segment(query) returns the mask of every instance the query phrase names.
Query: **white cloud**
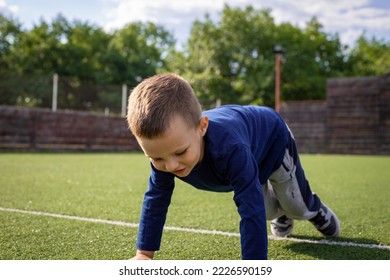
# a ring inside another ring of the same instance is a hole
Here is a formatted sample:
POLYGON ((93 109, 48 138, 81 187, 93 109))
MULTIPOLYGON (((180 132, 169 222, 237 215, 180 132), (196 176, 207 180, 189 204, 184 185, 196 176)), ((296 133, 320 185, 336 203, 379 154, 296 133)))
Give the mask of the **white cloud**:
POLYGON ((14 5, 9 5, 6 0, 0 0, 0 13, 1 13, 7 16, 14 15, 18 12, 19 9, 18 6, 14 5))
POLYGON ((223 4, 223 0, 209 1, 198 1, 168 0, 170 1, 162 0, 141 1, 137 0, 111 0, 115 3, 115 7, 107 13, 107 24, 105 25, 105 29, 118 28, 129 22, 138 21, 150 21, 162 24, 180 24, 184 22, 191 21, 201 13, 202 15, 207 11, 211 11, 213 12, 222 10, 223 4))
POLYGON ((390 41, 390 9, 377 8, 372 5, 376 1, 364 0, 324 0, 312 1, 313 0, 291 1, 280 0, 275 3, 272 14, 277 22, 290 22, 304 28, 306 22, 312 17, 316 16, 321 24, 324 26, 324 30, 333 34, 339 34, 341 41, 346 44, 352 45, 361 34, 365 31, 369 34, 375 35, 378 39, 385 38, 390 41))
POLYGON ((300 27, 304 27, 306 23, 311 17, 316 16, 323 25, 326 32, 334 33, 338 33, 343 42, 350 45, 365 31, 375 30, 378 35, 381 30, 389 30, 390 26, 390 9, 385 10, 373 7, 370 0, 302 0, 298 1, 284 0, 265 0, 261 1, 241 0, 217 0, 213 1, 209 0, 151 0, 147 1, 131 0, 111 0, 114 5, 112 9, 107 13, 107 20, 104 26, 106 30, 122 27, 124 24, 135 21, 151 21, 163 25, 169 30, 175 33, 176 38, 180 41, 185 41, 189 34, 192 23, 197 19, 202 19, 207 12, 213 19, 217 19, 219 14, 222 10, 225 2, 232 7, 243 7, 251 5, 258 9, 269 8, 272 10, 272 15, 277 23, 285 22, 289 22, 300 27))

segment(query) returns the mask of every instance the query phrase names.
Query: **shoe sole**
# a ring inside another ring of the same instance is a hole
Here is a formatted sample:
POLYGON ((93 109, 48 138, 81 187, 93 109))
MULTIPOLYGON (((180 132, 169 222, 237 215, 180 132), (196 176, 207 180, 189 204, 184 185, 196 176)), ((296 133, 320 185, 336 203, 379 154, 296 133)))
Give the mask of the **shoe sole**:
POLYGON ((294 221, 295 220, 291 219, 291 224, 286 231, 282 234, 278 231, 275 230, 273 226, 273 224, 271 221, 271 227, 270 225, 272 235, 276 237, 282 238, 289 237, 291 236, 294 226, 294 221))

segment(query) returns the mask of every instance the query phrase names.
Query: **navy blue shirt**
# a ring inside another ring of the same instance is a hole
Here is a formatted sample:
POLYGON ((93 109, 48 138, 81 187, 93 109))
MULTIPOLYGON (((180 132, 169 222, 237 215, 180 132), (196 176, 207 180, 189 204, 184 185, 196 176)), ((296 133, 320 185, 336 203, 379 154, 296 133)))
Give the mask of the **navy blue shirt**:
MULTIPOLYGON (((241 218, 240 228, 242 259, 267 259, 267 233, 265 209, 261 185, 266 183, 272 172, 276 170, 282 163, 289 137, 288 128, 280 116, 270 108, 257 106, 247 106, 229 105, 203 112, 203 115, 209 117, 209 126, 204 137, 205 145, 203 160, 188 176, 180 179, 199 189, 217 192, 234 192, 234 200, 241 218)), ((152 165, 148 188, 145 194, 140 221, 137 244, 137 249, 153 251, 159 250, 164 225, 174 186, 175 175, 157 170, 152 165)))

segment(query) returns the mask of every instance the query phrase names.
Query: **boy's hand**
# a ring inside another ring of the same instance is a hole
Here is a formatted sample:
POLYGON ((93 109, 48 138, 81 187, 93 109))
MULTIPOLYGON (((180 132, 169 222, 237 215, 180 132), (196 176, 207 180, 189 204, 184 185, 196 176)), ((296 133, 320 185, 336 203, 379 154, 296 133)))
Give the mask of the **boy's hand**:
POLYGON ((152 260, 154 255, 154 251, 137 250, 136 255, 132 258, 130 259, 133 260, 152 260))

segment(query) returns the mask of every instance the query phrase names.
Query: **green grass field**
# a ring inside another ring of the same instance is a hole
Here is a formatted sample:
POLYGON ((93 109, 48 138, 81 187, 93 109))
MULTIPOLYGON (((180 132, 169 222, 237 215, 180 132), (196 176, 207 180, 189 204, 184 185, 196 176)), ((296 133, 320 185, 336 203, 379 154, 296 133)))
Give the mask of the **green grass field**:
MULTIPOLYGON (((30 212, 20 213, 9 209, 16 209, 132 223, 138 223, 140 209, 149 171, 148 160, 141 154, 124 153, 118 154, 0 153, 0 260, 38 259, 43 260, 60 259, 64 260, 77 259, 128 259, 133 256, 137 229, 125 226, 39 215, 34 215, 30 212)), ((332 244, 315 244, 297 241, 308 240, 324 240, 308 221, 297 221, 293 234, 294 240, 269 240, 269 259, 297 260, 320 259, 344 259, 349 260, 390 259, 390 206, 390 157, 318 155, 302 155, 301 159, 307 176, 314 191, 319 194, 322 200, 336 212, 341 221, 342 233, 339 238, 330 239, 332 244), (385 245, 386 248, 371 248, 370 245, 385 245)), ((178 181, 169 211, 166 226, 224 231, 238 233, 239 218, 231 193, 223 194, 200 191, 178 181)), ((240 259, 240 248, 239 237, 165 230, 161 249, 155 259, 240 259)))

